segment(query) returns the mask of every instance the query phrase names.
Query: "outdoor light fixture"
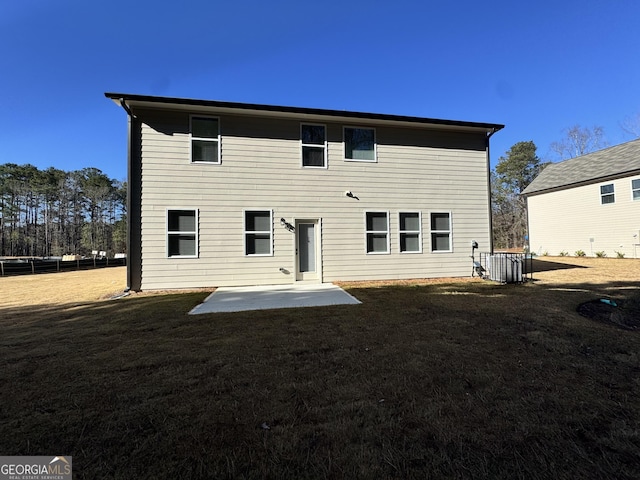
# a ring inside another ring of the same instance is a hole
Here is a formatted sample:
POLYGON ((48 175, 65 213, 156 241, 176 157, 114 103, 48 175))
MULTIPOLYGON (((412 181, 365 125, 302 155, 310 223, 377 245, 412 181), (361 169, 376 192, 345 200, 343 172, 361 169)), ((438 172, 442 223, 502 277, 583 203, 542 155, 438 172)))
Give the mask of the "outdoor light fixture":
POLYGON ((346 191, 345 194, 345 196, 358 200, 360 199, 350 191, 346 191))
POLYGON ((285 218, 281 218, 280 220, 280 224, 289 231, 292 232, 296 231, 295 230, 295 227, 288 222, 287 222, 285 218))

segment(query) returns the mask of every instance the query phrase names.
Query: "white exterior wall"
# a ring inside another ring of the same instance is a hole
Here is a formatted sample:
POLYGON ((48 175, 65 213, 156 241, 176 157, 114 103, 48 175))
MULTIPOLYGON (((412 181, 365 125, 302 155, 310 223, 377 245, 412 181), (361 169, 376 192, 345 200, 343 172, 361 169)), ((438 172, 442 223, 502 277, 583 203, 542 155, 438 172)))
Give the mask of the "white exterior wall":
POLYGON ((528 204, 530 247, 533 252, 540 254, 558 255, 563 251, 574 257, 576 251, 581 250, 588 256, 595 256, 596 252, 604 252, 609 257, 615 257, 617 252, 624 254, 626 258, 640 257, 640 200, 633 200, 631 186, 632 180, 640 177, 634 176, 563 190, 531 196, 527 199, 528 204), (614 183, 615 204, 601 204, 600 186, 614 183))
POLYGON ((376 127, 377 163, 345 161, 343 157, 343 123, 314 122, 327 124, 328 150, 328 169, 301 167, 300 120, 221 115, 221 165, 195 164, 190 161, 189 114, 174 112, 135 112, 142 123, 142 194, 141 207, 142 289, 186 288, 190 287, 293 283, 295 279, 295 235, 280 225, 280 217, 294 225, 296 219, 318 219, 321 223, 322 281, 468 276, 471 272, 471 241, 475 239, 486 252, 490 245, 487 169, 484 133, 441 132, 417 128, 393 128, 350 120, 346 125, 376 127), (167 258, 166 209, 199 209, 199 235, 198 258, 167 258), (244 256, 243 209, 273 210, 273 256, 244 256), (365 211, 388 211, 390 222, 390 254, 366 254, 365 211), (422 253, 399 253, 398 213, 422 212, 422 253), (453 253, 431 252, 430 212, 451 212, 453 253), (360 200, 345 197, 346 190, 352 191, 360 200))

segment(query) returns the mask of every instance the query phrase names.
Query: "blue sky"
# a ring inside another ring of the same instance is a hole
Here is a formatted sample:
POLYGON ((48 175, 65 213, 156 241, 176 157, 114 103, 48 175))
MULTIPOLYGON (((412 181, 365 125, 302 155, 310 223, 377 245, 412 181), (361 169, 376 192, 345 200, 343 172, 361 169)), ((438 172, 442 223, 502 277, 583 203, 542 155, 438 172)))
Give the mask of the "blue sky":
POLYGON ((126 113, 105 97, 103 92, 113 92, 347 110, 506 124, 506 128, 492 137, 492 165, 517 141, 534 140, 541 158, 553 160, 550 144, 563 138, 563 130, 577 124, 587 127, 602 126, 610 145, 632 139, 619 128, 623 119, 640 114, 640 5, 637 0, 567 0, 520 2, 511 0, 434 2, 425 0, 296 2, 287 0, 182 1, 114 0, 107 2, 64 0, 19 0, 0 4, 0 164, 9 162, 70 170, 95 166, 116 180, 126 178, 126 113))

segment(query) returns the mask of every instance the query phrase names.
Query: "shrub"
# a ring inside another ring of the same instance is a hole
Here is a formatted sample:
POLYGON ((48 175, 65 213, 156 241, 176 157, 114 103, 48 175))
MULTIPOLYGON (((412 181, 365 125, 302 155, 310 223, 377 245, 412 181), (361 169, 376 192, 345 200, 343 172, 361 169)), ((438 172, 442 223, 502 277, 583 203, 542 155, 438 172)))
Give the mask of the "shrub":
POLYGON ((578 250, 575 252, 575 256, 580 257, 585 257, 586 255, 586 253, 582 250, 578 250))
POLYGON ((621 252, 617 251, 615 251, 616 255, 616 258, 624 258, 625 256, 625 254, 621 252))
POLYGON ((559 254, 559 256, 564 257, 569 255, 568 252, 563 250, 563 252, 562 250, 559 254))
POLYGON ((601 258, 607 257, 607 254, 603 251, 597 251, 599 252, 595 252, 596 257, 601 258))

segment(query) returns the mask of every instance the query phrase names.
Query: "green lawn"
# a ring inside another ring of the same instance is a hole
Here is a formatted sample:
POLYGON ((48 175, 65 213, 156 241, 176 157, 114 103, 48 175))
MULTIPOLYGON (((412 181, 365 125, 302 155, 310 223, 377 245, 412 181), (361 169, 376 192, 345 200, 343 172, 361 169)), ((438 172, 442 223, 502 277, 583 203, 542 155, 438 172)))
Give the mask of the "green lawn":
POLYGON ((640 283, 502 286, 484 282, 455 284, 395 285, 349 288, 349 292, 364 303, 359 305, 189 316, 185 314, 208 293, 143 296, 72 306, 11 307, 0 310, 0 454, 5 455, 73 455, 74 478, 267 478, 274 479, 359 478, 640 479, 640 333, 584 318, 574 312, 578 304, 605 294, 624 300, 640 289, 640 283))

